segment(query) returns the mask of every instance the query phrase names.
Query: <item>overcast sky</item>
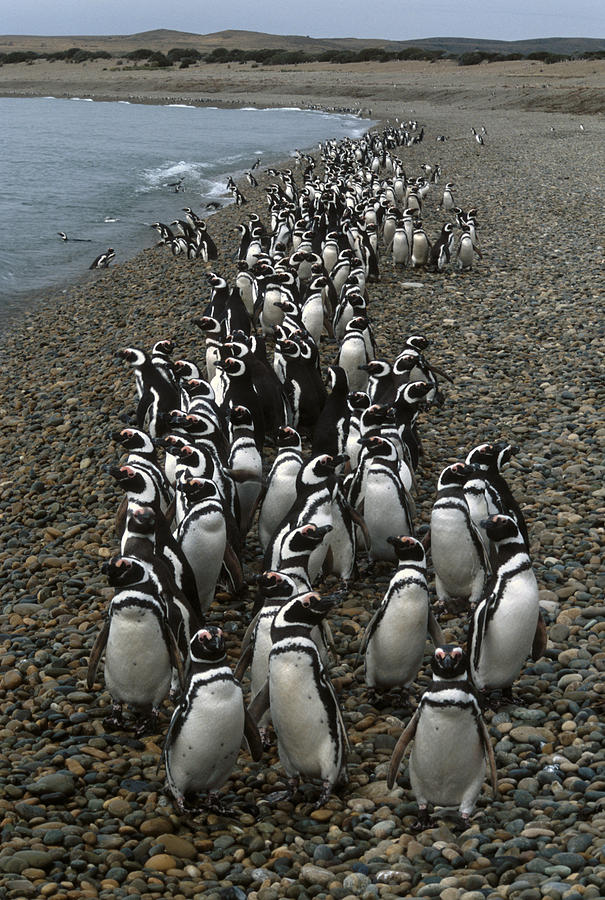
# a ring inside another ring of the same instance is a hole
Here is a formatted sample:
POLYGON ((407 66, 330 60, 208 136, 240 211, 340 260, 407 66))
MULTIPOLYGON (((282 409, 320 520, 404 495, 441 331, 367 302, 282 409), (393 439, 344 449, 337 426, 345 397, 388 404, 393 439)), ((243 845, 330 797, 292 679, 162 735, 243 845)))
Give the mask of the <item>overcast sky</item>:
POLYGON ((605 38, 605 0, 438 0, 301 0, 227 0, 221 3, 187 0, 168 3, 163 0, 11 0, 0 0, 0 31, 5 34, 65 35, 128 34, 161 28, 204 34, 227 29, 239 29, 282 34, 297 34, 315 37, 357 37, 403 40, 425 37, 450 36, 514 40, 537 37, 582 37, 605 38))

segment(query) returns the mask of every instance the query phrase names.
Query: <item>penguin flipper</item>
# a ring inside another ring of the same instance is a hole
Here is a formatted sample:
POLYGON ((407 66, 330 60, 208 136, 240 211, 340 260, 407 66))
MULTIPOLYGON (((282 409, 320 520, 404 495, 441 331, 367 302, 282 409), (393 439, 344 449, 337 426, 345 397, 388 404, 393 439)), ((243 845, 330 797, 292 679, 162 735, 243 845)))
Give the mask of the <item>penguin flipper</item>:
MULTIPOLYGON (((239 682, 240 682, 250 664, 253 650, 253 643, 249 640, 247 644, 243 647, 242 652, 234 670, 234 678, 239 682)), ((246 638, 244 636, 244 643, 246 638)))
POLYGON ((108 619, 103 626, 96 639, 91 652, 87 675, 87 686, 88 690, 92 690, 95 680, 98 667, 102 653, 107 643, 110 626, 110 620, 108 619))
POLYGON ((428 630, 435 648, 441 647, 445 643, 445 639, 442 630, 435 617, 433 611, 429 608, 428 621, 428 630))
POLYGON ((498 798, 498 786, 496 764, 493 748, 487 727, 481 716, 478 721, 481 741, 482 741, 484 751, 489 765, 490 773, 490 779, 494 798, 498 798))
POLYGON ((539 611, 536 629, 532 645, 531 656, 533 661, 537 661, 544 656, 547 644, 547 635, 546 626, 541 611, 539 611))
POLYGON ((235 552, 229 543, 227 543, 225 549, 223 561, 228 574, 233 586, 235 593, 239 595, 245 586, 245 582, 242 569, 241 564, 235 552))
POLYGON ((364 540, 366 551, 369 552, 371 545, 371 538, 365 521, 359 511, 349 504, 349 512, 353 521, 361 530, 364 540))
POLYGON ((441 369, 437 367, 432 364, 428 365, 429 371, 436 374, 453 384, 454 382, 452 378, 448 375, 441 369))
POLYGON ((253 760, 257 762, 262 758, 263 750, 263 745, 256 722, 250 714, 249 710, 245 710, 244 727, 244 734, 253 760))
POLYGON ((185 689, 186 680, 183 660, 179 649, 177 640, 171 627, 166 627, 166 633, 167 641, 171 664, 177 672, 181 691, 185 689))
POLYGON ((255 695, 248 708, 248 714, 252 717, 253 721, 258 722, 265 712, 269 710, 270 706, 270 702, 269 681, 267 680, 261 690, 255 695))
POLYGON ((387 785, 389 789, 392 789, 395 783, 399 767, 408 745, 415 735, 420 715, 418 707, 412 718, 405 729, 400 736, 394 749, 389 765, 387 777, 387 785))

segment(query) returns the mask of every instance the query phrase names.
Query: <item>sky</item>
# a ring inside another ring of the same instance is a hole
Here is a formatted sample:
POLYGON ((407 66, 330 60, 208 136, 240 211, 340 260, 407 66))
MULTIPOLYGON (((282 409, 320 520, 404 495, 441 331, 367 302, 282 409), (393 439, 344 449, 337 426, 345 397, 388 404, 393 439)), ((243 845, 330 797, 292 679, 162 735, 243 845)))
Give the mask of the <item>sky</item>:
POLYGON ((407 3, 402 0, 289 0, 228 0, 222 3, 209 3, 202 0, 177 0, 176 4, 161 0, 12 0, 0 0, 0 30, 3 34, 60 35, 129 34, 161 28, 204 34, 231 29, 326 37, 350 37, 401 40, 440 36, 518 40, 541 37, 582 37, 605 38, 605 0, 449 0, 413 0, 407 3))

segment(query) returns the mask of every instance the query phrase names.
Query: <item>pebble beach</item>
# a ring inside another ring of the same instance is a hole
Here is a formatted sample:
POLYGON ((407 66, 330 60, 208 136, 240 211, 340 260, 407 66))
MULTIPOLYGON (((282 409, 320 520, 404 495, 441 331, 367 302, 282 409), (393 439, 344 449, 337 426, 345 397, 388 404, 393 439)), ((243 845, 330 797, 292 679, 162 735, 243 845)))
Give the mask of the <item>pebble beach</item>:
MULTIPOLYGON (((514 689, 520 702, 485 713, 497 763, 499 795, 494 800, 487 783, 466 831, 438 814, 430 827, 413 834, 416 807, 404 766, 392 792, 385 783, 388 761, 409 711, 369 703, 359 652, 363 631, 389 582, 391 567, 381 563, 369 578, 362 571, 330 619, 338 656, 331 671, 351 743, 348 786, 314 811, 315 789, 307 784, 295 799, 270 807, 262 798, 284 784, 275 743, 257 764, 243 751, 223 796, 233 816, 180 817, 162 791, 165 775, 159 758, 171 708, 166 704, 158 733, 140 738, 104 726, 111 699, 103 687, 86 690, 87 659, 112 597, 100 565, 116 553, 115 514, 121 498, 105 468, 120 458, 108 435, 133 408, 134 381, 114 352, 123 345, 149 348, 160 338, 172 338, 179 357, 203 360, 203 339, 192 322, 208 299, 207 271, 235 278, 236 225, 252 211, 266 217, 264 174, 257 189, 242 186, 249 202, 244 208, 229 207, 206 220, 220 257, 211 263, 173 257, 164 246, 89 275, 64 293, 39 299, 2 335, 0 393, 4 426, 0 439, 0 898, 196 898, 200 900, 249 900, 437 897, 443 900, 597 900, 605 878, 604 571, 605 507, 604 270, 605 122, 600 115, 578 115, 540 109, 494 108, 488 92, 476 103, 444 94, 440 101, 367 98, 374 118, 415 117, 426 130, 422 144, 398 150, 407 174, 421 174, 420 165, 440 163, 443 175, 426 200, 423 222, 434 239, 446 217, 438 207, 444 182, 454 181, 460 206, 476 206, 482 257, 469 272, 397 269, 383 256, 378 283, 369 285, 369 313, 381 356, 393 359, 407 334, 422 332, 431 340, 426 356, 454 380, 444 385, 445 403, 423 414, 419 428, 426 454, 418 470, 417 527, 428 524, 439 472, 481 441, 507 439, 521 448, 506 474, 527 519, 549 645, 542 660, 528 661, 514 689), (475 143, 470 126, 487 129, 484 146, 475 143)), ((210 618, 226 631, 230 662, 236 665, 253 598, 235 604, 219 593, 210 618)), ((260 550, 253 529, 244 555, 244 573, 260 572, 260 550)), ((447 638, 464 641, 465 620, 448 614, 440 620, 447 638)), ((415 699, 430 679, 428 644, 415 699)), ((335 344, 322 347, 323 367, 332 361, 335 344)))

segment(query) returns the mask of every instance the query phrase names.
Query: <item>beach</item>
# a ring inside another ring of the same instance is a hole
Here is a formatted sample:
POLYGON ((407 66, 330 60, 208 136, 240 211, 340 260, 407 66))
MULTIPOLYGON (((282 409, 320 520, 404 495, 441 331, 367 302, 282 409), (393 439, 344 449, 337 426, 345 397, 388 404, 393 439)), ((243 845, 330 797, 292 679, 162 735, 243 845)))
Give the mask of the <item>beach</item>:
MULTIPOLYGON (((207 220, 220 257, 210 263, 173 257, 165 246, 152 249, 39 300, 9 327, 3 339, 0 381, 4 427, 0 439, 0 748, 1 884, 7 898, 157 897, 251 900, 416 896, 458 900, 589 900, 601 896, 604 871, 605 797, 603 542, 605 537, 603 340, 605 64, 601 62, 507 63, 461 68, 449 63, 286 67, 285 71, 218 66, 188 70, 104 72, 102 62, 80 66, 44 62, 0 68, 0 94, 74 96, 153 102, 294 106, 357 110, 383 122, 414 118, 425 129, 423 142, 397 151, 409 177, 438 162, 443 175, 426 200, 423 222, 434 238, 446 216, 439 206, 444 182, 454 181, 460 207, 476 206, 481 257, 469 272, 397 269, 383 253, 378 283, 369 285, 369 314, 381 356, 393 360, 407 334, 422 332, 431 340, 426 356, 453 379, 443 385, 445 404, 422 414, 418 427, 426 454, 418 470, 417 527, 428 524, 439 471, 484 440, 507 439, 521 448, 505 475, 526 516, 549 642, 543 659, 528 662, 514 688, 521 702, 485 714, 497 762, 499 798, 485 787, 470 825, 462 834, 444 817, 416 834, 411 829, 417 810, 403 765, 398 786, 388 792, 385 771, 402 727, 388 717, 410 718, 397 704, 378 710, 368 699, 359 652, 363 631, 391 578, 388 564, 353 580, 331 620, 338 655, 331 672, 350 739, 349 785, 315 811, 316 788, 306 785, 296 799, 270 807, 261 800, 285 781, 274 743, 258 765, 243 751, 224 796, 235 815, 181 818, 162 792, 161 748, 171 709, 166 704, 158 733, 140 738, 104 727, 110 699, 103 687, 86 690, 87 661, 112 594, 100 566, 118 550, 114 520, 120 497, 105 468, 120 458, 108 435, 134 407, 134 378, 114 354, 123 346, 150 347, 162 337, 175 341, 175 358, 204 359, 203 341, 193 322, 209 297, 205 272, 235 278, 235 226, 253 212, 268 216, 264 188, 275 179, 264 173, 243 208, 229 207, 207 220), (487 130, 481 147, 470 130, 487 130)), ((253 602, 232 603, 222 594, 210 617, 226 631, 229 660, 235 666, 253 602)), ((255 529, 243 557, 247 576, 261 571, 255 529)), ((465 619, 449 615, 441 621, 448 640, 464 641, 465 619)), ((428 679, 429 642, 415 700, 428 679)), ((321 349, 324 371, 336 350, 329 344, 321 349)))

